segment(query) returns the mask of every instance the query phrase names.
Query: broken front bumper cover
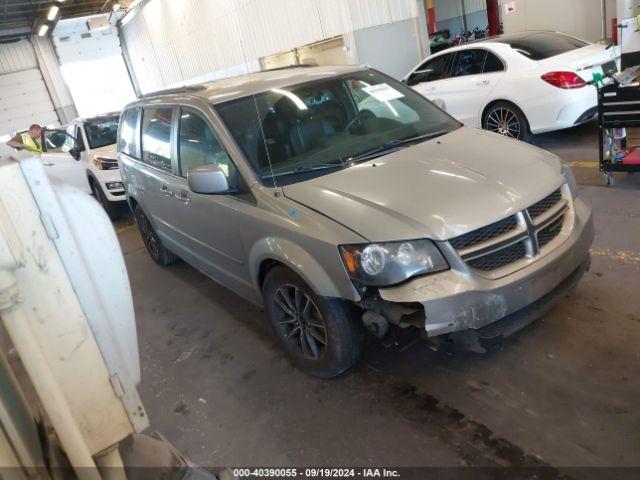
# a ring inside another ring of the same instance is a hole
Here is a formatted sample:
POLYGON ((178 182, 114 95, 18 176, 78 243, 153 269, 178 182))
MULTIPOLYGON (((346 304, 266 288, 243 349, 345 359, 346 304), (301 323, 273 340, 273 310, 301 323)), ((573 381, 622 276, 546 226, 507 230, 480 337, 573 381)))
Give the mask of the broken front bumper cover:
MULTIPOLYGON (((524 268, 500 279, 489 279, 467 271, 452 270, 433 275, 421 277, 400 286, 379 290, 380 297, 385 301, 397 303, 421 303, 425 312, 425 329, 429 337, 471 329, 478 330, 500 320, 508 321, 511 316, 547 297, 558 298, 552 292, 569 283, 575 285, 585 271, 589 261, 589 250, 594 239, 593 221, 590 208, 579 199, 574 201, 575 215, 575 224, 570 236, 556 249, 524 268)), ((538 316, 545 312, 539 311, 538 316)))

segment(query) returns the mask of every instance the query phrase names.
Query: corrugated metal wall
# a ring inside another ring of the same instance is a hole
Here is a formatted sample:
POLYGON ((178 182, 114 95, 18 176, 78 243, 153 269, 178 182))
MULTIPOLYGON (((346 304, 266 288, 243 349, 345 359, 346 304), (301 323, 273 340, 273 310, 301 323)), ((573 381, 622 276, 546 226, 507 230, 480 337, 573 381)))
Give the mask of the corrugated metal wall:
MULTIPOLYGON (((441 21, 453 18, 460 17, 462 14, 462 6, 460 0, 435 0, 434 4, 435 8, 437 21, 441 21)), ((486 0, 464 0, 465 13, 468 15, 486 10, 486 0)))
POLYGON ((242 71, 248 64, 250 69, 258 68, 258 59, 352 31, 417 17, 417 0, 182 0, 178 2, 170 0, 151 0, 140 6, 124 20, 122 30, 123 40, 142 93, 200 78, 211 73, 242 71))
POLYGON ((33 47, 28 40, 21 40, 15 43, 1 44, 0 47, 0 75, 37 68, 37 62, 33 47))

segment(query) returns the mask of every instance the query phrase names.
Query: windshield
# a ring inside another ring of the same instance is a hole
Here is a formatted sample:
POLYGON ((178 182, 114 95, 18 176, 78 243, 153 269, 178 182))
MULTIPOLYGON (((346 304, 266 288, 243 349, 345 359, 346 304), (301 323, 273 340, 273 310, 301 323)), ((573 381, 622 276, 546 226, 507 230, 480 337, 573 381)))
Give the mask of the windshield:
POLYGON ((274 176, 278 185, 292 183, 334 171, 358 160, 358 156, 365 160, 367 152, 375 151, 381 154, 399 147, 399 142, 424 136, 444 134, 460 127, 459 123, 423 97, 401 83, 375 71, 365 70, 327 79, 276 89, 223 103, 215 107, 261 181, 272 184, 274 176))
POLYGON ((531 60, 539 61, 590 45, 583 41, 558 33, 540 31, 542 32, 527 32, 519 34, 505 35, 497 37, 488 41, 508 44, 514 49, 531 60))
POLYGON ((116 144, 119 115, 112 115, 114 116, 102 117, 86 120, 84 123, 86 133, 89 145, 89 148, 94 149, 114 144, 116 144))

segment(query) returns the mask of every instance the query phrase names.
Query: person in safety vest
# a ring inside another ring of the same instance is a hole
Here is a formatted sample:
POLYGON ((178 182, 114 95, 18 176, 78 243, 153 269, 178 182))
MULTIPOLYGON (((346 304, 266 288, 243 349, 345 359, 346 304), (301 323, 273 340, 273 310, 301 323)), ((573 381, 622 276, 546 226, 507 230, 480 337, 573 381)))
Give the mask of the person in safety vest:
POLYGON ((41 137, 42 133, 42 127, 33 123, 27 132, 18 134, 7 143, 8 146, 18 149, 24 149, 36 153, 42 153, 41 137))

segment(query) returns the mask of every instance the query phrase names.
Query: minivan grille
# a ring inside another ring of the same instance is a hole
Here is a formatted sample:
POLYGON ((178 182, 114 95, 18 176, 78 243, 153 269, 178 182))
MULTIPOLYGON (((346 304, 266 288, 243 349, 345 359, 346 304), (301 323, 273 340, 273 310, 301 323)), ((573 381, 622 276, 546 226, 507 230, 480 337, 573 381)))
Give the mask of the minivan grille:
POLYGON ((489 271, 498 269, 510 264, 525 257, 526 255, 526 250, 523 242, 519 242, 510 246, 487 255, 470 260, 466 263, 473 268, 484 271, 489 271))
POLYGON ((513 216, 512 216, 487 226, 479 229, 478 229, 450 240, 452 246, 457 249, 461 249, 473 246, 490 240, 507 233, 516 229, 518 225, 517 219, 513 216))
POLYGON ((537 218, 545 213, 559 203, 562 197, 560 188, 551 194, 535 204, 528 208, 528 212, 532 219, 537 218))
POLYGON ((539 248, 543 248, 545 246, 549 243, 559 235, 562 229, 565 219, 563 215, 549 225, 538 232, 537 235, 539 248))
POLYGON ((469 267, 477 271, 490 273, 504 268, 526 258, 532 258, 540 254, 540 250, 554 240, 561 232, 567 217, 568 201, 563 198, 562 189, 558 189, 541 200, 535 203, 525 210, 497 222, 449 240, 450 244, 458 253, 469 267))

